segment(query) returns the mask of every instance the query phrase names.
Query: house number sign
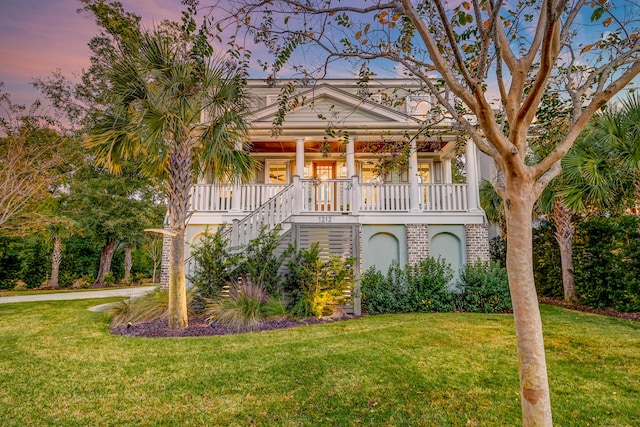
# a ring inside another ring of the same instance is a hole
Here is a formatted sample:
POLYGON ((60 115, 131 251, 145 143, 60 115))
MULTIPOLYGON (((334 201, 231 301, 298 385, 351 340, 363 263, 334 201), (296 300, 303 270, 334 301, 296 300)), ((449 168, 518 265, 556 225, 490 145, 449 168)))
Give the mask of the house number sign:
POLYGON ((319 222, 322 223, 328 223, 332 222, 332 217, 330 216, 319 216, 319 222))

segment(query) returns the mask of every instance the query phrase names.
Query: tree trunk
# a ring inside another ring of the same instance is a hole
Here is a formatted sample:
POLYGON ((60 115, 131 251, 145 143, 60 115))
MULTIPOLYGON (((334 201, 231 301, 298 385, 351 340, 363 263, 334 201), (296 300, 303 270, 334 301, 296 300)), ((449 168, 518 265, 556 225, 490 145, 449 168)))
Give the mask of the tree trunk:
POLYGON ((559 199, 554 203, 554 220, 556 228, 554 235, 559 246, 561 258, 562 279, 564 295, 564 300, 568 302, 574 303, 578 301, 573 273, 574 269, 573 260, 573 249, 572 242, 575 231, 575 228, 572 222, 572 212, 566 205, 563 200, 559 199))
POLYGON ((175 234, 171 239, 170 253, 168 318, 169 328, 178 329, 188 326, 188 317, 186 293, 185 264, 185 232, 189 214, 189 202, 193 180, 191 169, 191 162, 190 143, 175 144, 171 153, 169 161, 169 177, 167 189, 169 229, 175 234))
POLYGON ((62 240, 60 236, 56 236, 54 240, 54 245, 52 255, 52 264, 51 275, 49 283, 49 287, 54 288, 59 288, 59 268, 61 263, 62 257, 62 240))
POLYGON ((125 249, 124 270, 124 275, 123 279, 124 283, 129 284, 131 284, 131 272, 133 263, 132 258, 132 252, 131 248, 127 246, 125 249))
POLYGON ((152 283, 157 283, 156 279, 157 269, 158 262, 155 260, 153 260, 153 264, 152 279, 152 283))
POLYGON ((512 299, 518 349, 520 384, 523 426, 552 426, 552 420, 549 390, 541 319, 534 279, 532 256, 532 208, 535 201, 532 185, 525 180, 512 177, 507 184, 507 197, 505 201, 505 211, 509 236, 507 243, 507 266, 510 290, 512 299))
POLYGON ((92 287, 96 288, 105 286, 104 281, 104 276, 109 272, 113 256, 115 251, 116 239, 109 238, 103 247, 101 252, 100 263, 98 273, 94 283, 92 287))
POLYGON ((180 329, 188 326, 187 304, 186 291, 185 268, 184 259, 185 261, 185 231, 180 231, 176 236, 171 238, 171 244, 169 280, 168 324, 170 329, 180 329))

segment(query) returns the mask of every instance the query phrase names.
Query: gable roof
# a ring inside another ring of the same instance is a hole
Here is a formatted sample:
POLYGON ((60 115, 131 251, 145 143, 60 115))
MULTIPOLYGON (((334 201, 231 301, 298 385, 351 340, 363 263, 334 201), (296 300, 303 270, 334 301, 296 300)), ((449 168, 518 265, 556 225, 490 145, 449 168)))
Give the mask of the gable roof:
MULTIPOLYGON (((333 127, 346 130, 358 134, 378 134, 382 131, 403 131, 420 128, 420 120, 373 101, 360 98, 356 95, 337 88, 326 83, 322 83, 314 88, 298 93, 298 98, 304 100, 300 105, 286 114, 282 129, 282 135, 292 132, 299 134, 303 131, 310 135, 320 132, 324 133, 327 127, 333 127)), ((273 120, 279 108, 278 103, 273 103, 254 112, 252 120, 253 133, 263 134, 267 131, 271 132, 273 120)))

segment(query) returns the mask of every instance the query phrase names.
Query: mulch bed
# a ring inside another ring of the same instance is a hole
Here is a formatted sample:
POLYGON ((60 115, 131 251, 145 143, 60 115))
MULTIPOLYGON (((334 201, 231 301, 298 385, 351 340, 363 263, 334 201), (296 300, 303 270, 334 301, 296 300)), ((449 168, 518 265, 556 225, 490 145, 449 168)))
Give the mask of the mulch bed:
MULTIPOLYGON (((229 335, 239 333, 235 330, 221 325, 209 325, 203 317, 191 317, 187 328, 177 330, 169 329, 167 321, 151 322, 112 326, 110 330, 111 334, 135 337, 184 337, 229 335)), ((640 321, 640 313, 623 313, 611 308, 598 309, 583 305, 566 303, 561 298, 539 297, 540 303, 558 306, 568 309, 601 315, 612 316, 629 320, 640 321)), ((288 318, 281 318, 265 321, 257 328, 250 332, 257 332, 291 328, 323 323, 328 323, 346 319, 345 318, 329 319, 310 318, 299 320, 288 318)))
MULTIPOLYGON (((177 330, 169 329, 167 321, 151 322, 112 326, 109 331, 113 334, 136 337, 181 337, 212 336, 229 335, 239 333, 235 330, 221 325, 209 325, 204 318, 198 317, 191 317, 187 328, 177 330)), ((297 320, 289 318, 282 318, 264 321, 260 326, 251 332, 257 332, 291 328, 323 323, 335 322, 338 319, 325 319, 309 318, 302 320, 297 320)))
POLYGON ((636 321, 640 321, 640 313, 628 313, 620 312, 612 308, 596 308, 576 303, 566 303, 562 298, 543 297, 539 297, 540 304, 541 303, 557 306, 572 310, 615 317, 636 321))

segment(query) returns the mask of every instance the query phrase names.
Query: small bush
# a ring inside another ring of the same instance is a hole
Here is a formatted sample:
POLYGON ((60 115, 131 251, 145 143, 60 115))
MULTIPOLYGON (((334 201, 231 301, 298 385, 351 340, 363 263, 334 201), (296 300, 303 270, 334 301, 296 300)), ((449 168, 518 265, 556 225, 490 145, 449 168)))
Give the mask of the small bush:
POLYGON ((271 317, 282 316, 285 314, 285 305, 280 298, 267 296, 265 290, 259 285, 246 284, 244 285, 235 285, 231 287, 229 297, 221 297, 215 301, 207 305, 205 310, 205 314, 209 323, 218 323, 239 332, 251 331, 256 330, 263 321, 271 317))
POLYGON ((454 308, 454 303, 453 292, 449 289, 449 284, 453 279, 453 272, 450 266, 441 258, 436 259, 429 257, 412 266, 406 266, 407 288, 406 307, 408 312, 441 312, 452 311, 454 308))
POLYGON ((370 314, 394 313, 403 312, 402 301, 406 295, 406 283, 395 280, 392 280, 390 276, 395 272, 401 272, 396 261, 390 267, 387 277, 374 267, 369 268, 361 278, 361 283, 362 303, 364 311, 370 314), (403 291, 399 289, 399 285, 403 287, 403 291))
POLYGON ((86 289, 90 288, 93 282, 93 278, 88 275, 86 275, 81 277, 74 280, 73 281, 71 287, 74 289, 86 289))
POLYGON ((103 277, 103 282, 105 287, 110 287, 115 285, 116 281, 114 274, 111 272, 107 272, 103 277))
POLYGON ((459 281, 457 285, 459 292, 456 299, 458 309, 471 312, 494 313, 506 312, 512 309, 509 287, 506 269, 495 262, 485 262, 479 261, 477 262, 468 264, 462 269, 459 281))
POLYGON ((268 295, 281 295, 283 291, 283 278, 279 272, 285 260, 290 257, 293 250, 291 246, 279 252, 280 242, 281 225, 277 225, 272 231, 267 231, 266 227, 262 228, 258 236, 250 241, 246 248, 242 251, 240 262, 237 270, 237 274, 242 276, 244 282, 261 286, 268 295))
POLYGON ((453 278, 453 272, 448 264, 442 259, 427 258, 414 265, 407 265, 401 269, 397 263, 391 265, 386 276, 374 268, 369 269, 363 276, 361 280, 362 301, 363 309, 370 314, 409 312, 433 312, 452 311, 454 307, 454 294, 449 288, 449 284, 453 278))
POLYGON ((223 288, 231 283, 233 270, 240 259, 229 251, 229 241, 223 236, 224 230, 221 226, 215 233, 210 233, 207 229, 197 244, 195 244, 192 250, 192 256, 196 263, 196 267, 194 275, 189 277, 190 281, 199 289, 202 297, 211 299, 218 298, 223 288))
POLYGON ((16 283, 13 288, 14 291, 24 291, 28 289, 27 283, 21 280, 17 280, 16 283))
POLYGON ((286 278, 285 290, 289 292, 292 298, 290 310, 295 317, 307 317, 312 316, 319 317, 331 315, 338 311, 341 304, 347 303, 348 297, 347 292, 353 287, 355 259, 349 258, 344 260, 337 256, 330 256, 326 262, 321 259, 319 243, 315 243, 308 249, 300 249, 294 258, 288 265, 290 273, 286 278))

